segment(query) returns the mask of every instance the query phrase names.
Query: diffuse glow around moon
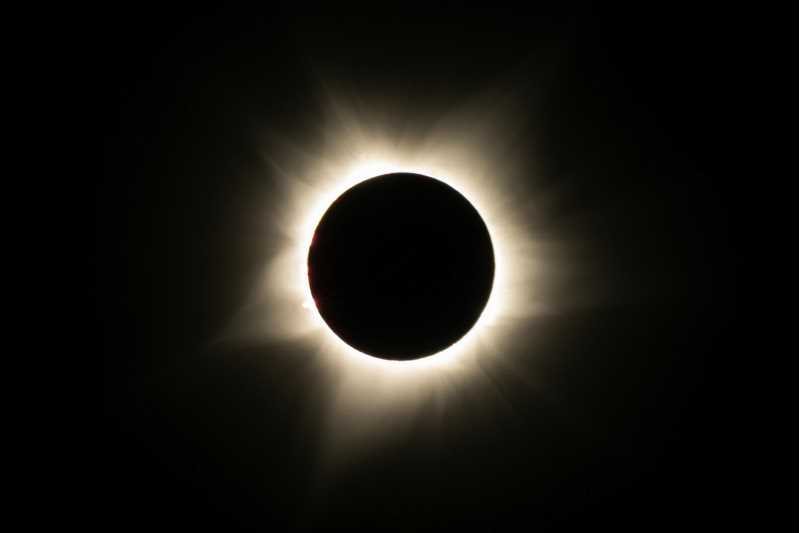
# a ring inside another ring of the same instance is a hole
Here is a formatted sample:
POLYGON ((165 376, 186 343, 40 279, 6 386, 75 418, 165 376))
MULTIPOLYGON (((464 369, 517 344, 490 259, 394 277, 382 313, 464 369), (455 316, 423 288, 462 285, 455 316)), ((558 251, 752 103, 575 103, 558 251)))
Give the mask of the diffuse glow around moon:
POLYGON ((445 409, 452 396, 480 381, 482 370, 501 357, 512 366, 519 340, 539 314, 559 312, 552 295, 559 293, 569 269, 560 258, 565 245, 536 237, 536 221, 546 221, 548 205, 557 199, 553 191, 534 190, 538 181, 532 153, 513 149, 521 134, 512 99, 504 97, 505 107, 497 105, 497 94, 491 94, 431 122, 425 118, 416 119, 398 111, 390 122, 384 119, 388 112, 352 111, 343 98, 330 97, 318 137, 306 144, 297 139, 277 149, 272 142, 264 151, 265 173, 276 187, 263 197, 263 229, 279 228, 281 236, 264 238, 271 254, 252 297, 222 337, 231 342, 290 342, 307 353, 313 353, 320 386, 329 391, 326 442, 329 452, 338 453, 397 432, 422 406, 434 404, 445 409), (415 173, 434 177, 456 189, 477 209, 489 230, 495 255, 494 283, 487 305, 474 327, 455 344, 429 357, 407 361, 389 361, 364 354, 346 344, 329 329, 317 311, 308 283, 307 258, 314 231, 325 211, 337 197, 356 184, 371 177, 396 172, 415 173), (403 121, 403 129, 387 125, 403 121))

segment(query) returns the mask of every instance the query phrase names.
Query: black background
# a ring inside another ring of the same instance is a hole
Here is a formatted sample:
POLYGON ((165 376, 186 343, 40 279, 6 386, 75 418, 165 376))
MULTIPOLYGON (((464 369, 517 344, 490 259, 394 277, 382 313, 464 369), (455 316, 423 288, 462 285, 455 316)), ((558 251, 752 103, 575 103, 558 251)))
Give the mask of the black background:
POLYGON ((101 515, 110 529, 142 527, 447 526, 484 522, 497 527, 517 520, 530 530, 573 525, 639 530, 657 526, 715 528, 744 523, 763 528, 796 501, 794 470, 794 410, 796 347, 781 340, 793 327, 779 302, 793 302, 794 263, 781 258, 795 241, 786 243, 783 198, 794 197, 796 173, 774 168, 779 154, 793 153, 794 132, 788 136, 773 124, 783 122, 777 71, 795 68, 778 60, 778 16, 717 8, 576 9, 565 16, 506 10, 466 11, 456 6, 436 12, 399 5, 380 12, 191 12, 158 10, 109 14, 98 55, 107 98, 103 177, 97 187, 96 295, 104 373, 101 515), (261 248, 236 239, 241 215, 258 157, 257 133, 263 126, 297 140, 313 128, 320 108, 316 91, 321 79, 343 82, 355 92, 432 110, 476 92, 512 70, 521 87, 535 85, 542 70, 549 72, 544 106, 536 107, 537 151, 549 180, 569 182, 572 195, 562 214, 588 220, 580 235, 593 251, 590 269, 602 285, 638 296, 637 306, 611 306, 538 322, 548 341, 531 341, 531 350, 549 353, 545 367, 537 370, 549 393, 529 390, 503 365, 492 371, 515 416, 482 411, 480 397, 465 399, 464 411, 447 422, 445 451, 431 444, 425 420, 405 439, 367 455, 316 493, 313 485, 320 396, 304 373, 305 356, 289 341, 218 358, 207 354, 207 341, 234 313, 267 258, 261 248), (752 164, 752 153, 772 154, 752 164))

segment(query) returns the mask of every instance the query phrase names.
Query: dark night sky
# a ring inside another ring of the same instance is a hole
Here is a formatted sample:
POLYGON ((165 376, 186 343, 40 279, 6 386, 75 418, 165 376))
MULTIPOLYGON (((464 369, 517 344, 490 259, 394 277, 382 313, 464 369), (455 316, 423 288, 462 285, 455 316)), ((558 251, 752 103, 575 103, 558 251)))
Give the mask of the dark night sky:
POLYGON ((710 528, 774 518, 788 493, 794 494, 794 466, 778 463, 780 442, 795 443, 794 414, 784 416, 777 393, 794 388, 772 383, 789 364, 793 381, 797 346, 781 346, 779 314, 780 275, 763 264, 787 248, 767 201, 775 201, 781 186, 796 186, 794 169, 784 178, 763 166, 757 175, 742 160, 774 135, 756 126, 758 115, 775 111, 763 88, 773 64, 763 50, 769 29, 720 12, 580 9, 568 15, 453 10, 347 14, 286 13, 276 8, 273 13, 118 13, 101 50, 109 95, 104 133, 105 167, 97 189, 97 304, 104 368, 103 514, 111 529, 149 527, 388 526, 499 524, 520 520, 532 529, 574 525, 639 530, 655 525, 710 528), (264 262, 263 250, 236 241, 253 174, 241 170, 259 168, 258 133, 265 128, 302 140, 319 120, 319 83, 343 84, 352 93, 429 113, 510 77, 524 96, 531 87, 530 122, 537 124, 537 157, 547 179, 568 185, 569 199, 561 208, 565 220, 583 220, 577 231, 592 251, 587 269, 624 303, 542 320, 547 341, 530 341, 531 350, 548 352, 547 364, 537 369, 552 396, 526 388, 510 367, 498 366, 493 377, 517 415, 511 418, 482 408, 480 397, 469 397, 441 432, 448 451, 431 445, 431 421, 419 420, 406 438, 367 453, 322 489, 314 489, 318 392, 312 388, 297 346, 288 340, 217 357, 208 354, 207 341, 235 312, 264 262), (792 490, 780 494, 781 467, 792 490), (754 279, 769 293, 754 297, 754 279))

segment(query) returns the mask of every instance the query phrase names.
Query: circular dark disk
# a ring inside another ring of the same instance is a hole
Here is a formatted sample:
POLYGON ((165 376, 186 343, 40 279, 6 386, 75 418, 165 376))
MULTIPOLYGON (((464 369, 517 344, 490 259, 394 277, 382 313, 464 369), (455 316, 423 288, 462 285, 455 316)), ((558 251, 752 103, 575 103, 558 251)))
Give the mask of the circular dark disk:
POLYGON ((410 360, 432 355, 455 343, 473 327, 487 303, 492 287, 494 272, 493 248, 486 225, 474 207, 457 191, 439 180, 418 174, 394 173, 371 178, 354 186, 336 199, 323 216, 316 229, 308 257, 310 289, 320 314, 332 331, 349 345, 366 354, 385 359, 410 360))

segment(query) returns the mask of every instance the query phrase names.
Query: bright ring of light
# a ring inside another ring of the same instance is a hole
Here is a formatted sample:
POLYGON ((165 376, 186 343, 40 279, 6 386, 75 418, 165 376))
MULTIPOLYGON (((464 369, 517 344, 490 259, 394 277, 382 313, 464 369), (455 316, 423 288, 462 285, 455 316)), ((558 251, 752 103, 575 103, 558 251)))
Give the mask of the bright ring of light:
MULTIPOLYGON (((303 308, 311 310, 314 316, 314 320, 321 325, 332 341, 338 342, 339 348, 351 352, 351 356, 361 359, 378 360, 380 364, 411 366, 415 363, 419 366, 429 366, 450 363, 468 348, 474 331, 481 327, 486 312, 491 306, 495 287, 498 267, 496 253, 494 251, 495 272, 491 290, 487 301, 477 321, 461 338, 441 351, 421 358, 408 360, 393 360, 378 358, 362 352, 351 346, 345 342, 331 330, 320 314, 317 306, 312 295, 307 264, 304 273, 304 281, 306 288, 306 294, 302 304, 303 308), (426 365, 419 365, 423 360, 426 365)), ((389 165, 382 165, 372 164, 368 167, 378 166, 394 169, 389 171, 383 171, 378 174, 364 175, 363 170, 355 173, 355 179, 345 181, 347 185, 342 188, 317 216, 317 210, 307 227, 312 228, 307 232, 303 242, 302 251, 307 257, 312 244, 315 231, 322 217, 329 207, 343 194, 360 183, 379 175, 401 172, 425 175, 449 185, 463 196, 481 214, 479 209, 471 199, 449 181, 435 175, 425 174, 417 170, 411 170, 406 167, 396 167, 389 165)), ((496 248, 491 227, 487 224, 492 245, 496 248)))
POLYGON ((397 432, 408 425, 423 406, 439 417, 451 402, 460 404, 460 391, 483 384, 492 386, 485 373, 495 364, 514 365, 517 357, 528 356, 519 352, 519 338, 530 334, 534 316, 552 312, 550 303, 565 270, 547 241, 534 240, 535 222, 541 219, 538 201, 549 197, 531 193, 537 170, 530 164, 530 143, 522 153, 514 151, 516 113, 498 108, 497 98, 453 114, 432 126, 418 120, 413 131, 423 134, 404 140, 397 129, 366 115, 357 117, 338 101, 332 100, 317 136, 305 140, 303 147, 285 143, 283 134, 264 151, 266 187, 255 199, 253 246, 268 246, 264 274, 220 340, 242 343, 281 342, 283 348, 264 350, 265 358, 275 353, 297 358, 310 375, 311 385, 324 394, 323 449, 333 457, 397 432), (323 321, 312 298, 308 277, 308 251, 317 225, 330 205, 351 187, 371 177, 404 171, 434 177, 458 191, 478 211, 489 233, 494 253, 494 277, 487 303, 475 324, 461 339, 435 355, 404 361, 382 359, 362 353, 342 341, 323 321))

